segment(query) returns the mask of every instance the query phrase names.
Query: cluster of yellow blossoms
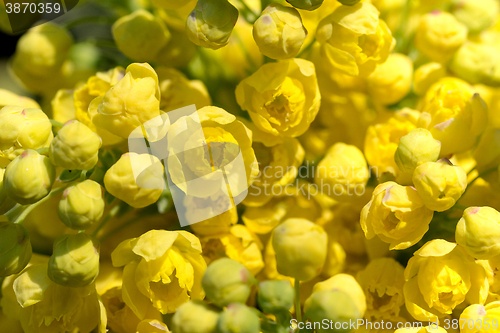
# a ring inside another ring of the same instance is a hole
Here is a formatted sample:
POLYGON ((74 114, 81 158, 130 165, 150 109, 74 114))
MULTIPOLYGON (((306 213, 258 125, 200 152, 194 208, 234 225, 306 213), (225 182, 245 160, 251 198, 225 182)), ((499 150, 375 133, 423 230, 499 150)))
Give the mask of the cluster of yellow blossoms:
MULTIPOLYGON (((500 333, 500 43, 500 0, 131 0, 110 4, 85 0, 59 21, 37 25, 22 35, 8 64, 14 90, 0 89, 0 331, 12 333, 104 333, 284 333, 288 332, 423 333, 500 333), (173 111, 195 104, 197 114, 175 118, 173 111), (150 153, 137 151, 134 140, 141 133, 150 153), (84 33, 88 24, 105 37, 90 38, 84 33), (158 147, 163 143, 172 148, 168 159, 158 147), (241 155, 243 173, 230 165, 241 155), (99 18, 75 15, 99 10, 99 18), (192 180, 207 176, 204 187, 192 180), (228 188, 215 187, 224 178, 228 188)), ((7 7, 0 2, 0 29, 9 34, 7 7)))

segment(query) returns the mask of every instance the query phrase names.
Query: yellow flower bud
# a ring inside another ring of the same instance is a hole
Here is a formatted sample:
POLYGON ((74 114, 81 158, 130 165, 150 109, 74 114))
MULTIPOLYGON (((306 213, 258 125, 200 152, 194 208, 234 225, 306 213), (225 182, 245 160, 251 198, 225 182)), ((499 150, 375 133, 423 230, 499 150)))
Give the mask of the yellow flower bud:
POLYGON ((207 298, 213 303, 220 307, 224 307, 236 302, 245 303, 250 295, 251 287, 255 282, 255 279, 247 268, 237 261, 227 258, 221 258, 211 263, 208 267, 202 280, 202 285, 207 298))
POLYGON ((0 110, 0 156, 12 160, 23 152, 24 149, 37 149, 47 147, 53 139, 52 126, 47 116, 42 110, 38 109, 17 107, 13 106, 6 106, 0 110))
POLYGON ((219 314, 216 309, 201 301, 194 300, 185 303, 178 308, 172 318, 172 326, 173 332, 182 333, 215 333, 217 329, 217 322, 219 318, 219 314))
POLYGON ((300 50, 304 42, 307 35, 307 31, 302 24, 302 19, 299 13, 296 9, 290 7, 286 7, 279 4, 272 4, 264 10, 259 18, 254 22, 253 35, 261 53, 273 59, 285 59, 294 58, 300 50))
POLYGON ((462 23, 458 22, 454 16, 448 13, 436 10, 422 17, 416 31, 415 40, 415 44, 418 50, 433 61, 442 62, 448 61, 458 49, 467 39, 467 28, 462 23))
POLYGON ((494 0, 484 0, 480 1, 468 0, 452 0, 451 12, 459 22, 467 26, 470 32, 477 33, 492 26, 495 22, 500 11, 500 7, 498 1, 494 0))
POLYGON ((107 171, 104 177, 104 184, 107 191, 111 194, 135 208, 142 208, 154 203, 158 200, 163 190, 157 188, 163 186, 163 166, 158 158, 152 155, 146 154, 126 153, 107 171))
POLYGON ((389 56, 386 62, 378 66, 372 74, 367 78, 368 88, 368 92, 375 102, 385 105, 395 104, 405 97, 410 92, 413 73, 413 64, 410 58, 404 54, 394 53, 389 56))
POLYGON ((22 271, 30 261, 32 254, 32 248, 28 232, 26 228, 20 224, 14 224, 10 222, 0 222, 0 277, 6 277, 13 274, 16 274, 22 271))
POLYGON ((99 246, 98 241, 94 239, 90 236, 84 233, 70 234, 62 236, 55 240, 54 245, 53 253, 49 261, 47 274, 49 278, 54 282, 60 285, 70 287, 81 287, 86 286, 94 282, 99 272, 99 246))
POLYGON ((408 248, 420 241, 429 228, 429 224, 433 216, 433 212, 425 206, 422 200, 415 189, 409 186, 402 186, 394 182, 387 182, 377 186, 373 192, 371 201, 362 209, 361 216, 361 226, 367 238, 370 239, 376 235, 383 241, 390 244, 390 250, 396 249, 399 250, 408 248))
POLYGON ((91 104, 89 108, 89 113, 94 114, 91 121, 98 127, 104 128, 115 135, 124 138, 128 138, 131 132, 136 128, 146 122, 160 115, 160 93, 158 83, 158 76, 152 67, 148 64, 133 63, 127 67, 125 76, 120 80, 102 96, 96 98, 91 104))
POLYGON ((324 0, 287 0, 288 3, 294 7, 300 9, 311 11, 313 11, 317 9, 323 4, 324 0))
POLYGON ((75 120, 67 123, 59 130, 56 137, 52 140, 49 151, 50 160, 55 165, 66 169, 75 170, 90 170, 98 163, 98 152, 102 144, 101 138, 86 126, 80 122, 75 120))
POLYGON ((459 166, 455 166, 447 161, 439 161, 437 162, 427 162, 420 165, 415 169, 413 176, 413 183, 419 195, 424 203, 429 209, 440 212, 450 209, 463 194, 467 186, 467 173, 459 166))
POLYGON ((24 96, 20 96, 8 90, 4 89, 0 89, 0 109, 6 106, 16 106, 24 108, 33 108, 40 109, 40 105, 34 100, 30 98, 24 96))
POLYGON ((418 128, 413 130, 405 136, 401 137, 395 155, 395 161, 401 171, 412 175, 416 167, 421 164, 427 162, 435 162, 439 157, 441 147, 441 143, 433 138, 431 134, 428 130, 422 128, 418 128))
POLYGON ((425 321, 441 318, 452 313, 455 308, 465 302, 473 304, 484 304, 488 293, 488 282, 484 268, 465 252, 463 248, 456 244, 440 239, 436 239, 428 242, 417 251, 409 261, 405 270, 405 279, 404 292, 406 307, 408 311, 416 320, 425 321))
POLYGON ((243 304, 239 303, 234 303, 229 305, 220 315, 217 325, 218 333, 257 333, 261 332, 260 327, 260 321, 257 311, 243 304))
POLYGON ((479 333, 496 332, 500 327, 500 301, 495 301, 486 305, 480 304, 473 304, 464 309, 460 316, 460 323, 462 323, 460 331, 462 333, 479 333))
POLYGON ((268 314, 275 314, 284 311, 289 311, 293 306, 295 294, 294 293, 294 289, 289 281, 283 280, 269 280, 259 283, 258 302, 259 308, 268 314))
POLYGON ((368 1, 364 1, 351 6, 343 6, 337 7, 333 13, 325 18, 319 23, 316 36, 321 45, 321 57, 327 65, 339 70, 346 74, 353 76, 366 76, 373 72, 376 66, 385 62, 388 58, 395 44, 395 41, 389 29, 384 21, 380 19, 378 10, 368 1))
POLYGON ((291 218, 274 228, 272 235, 272 242, 274 250, 276 254, 277 268, 279 273, 303 281, 308 281, 320 274, 324 266, 327 254, 327 235, 321 226, 315 224, 303 218, 291 218))
POLYGON ((164 22, 147 11, 143 9, 139 9, 132 13, 122 17, 115 22, 112 27, 113 37, 119 50, 132 60, 141 62, 146 61, 153 61, 161 50, 168 42, 170 38, 170 34, 164 22))
POLYGON ((353 197, 360 196, 365 192, 365 186, 370 176, 366 160, 362 153, 357 147, 341 143, 337 143, 328 150, 326 155, 317 166, 317 171, 315 177, 315 182, 324 193, 333 197, 337 200, 353 200, 353 197), (328 185, 328 191, 327 193, 325 185, 328 185))
POLYGON ((462 217, 459 221, 456 230, 456 242, 464 248, 468 254, 477 259, 488 260, 500 255, 500 213, 492 207, 468 207, 463 213, 462 217))
POLYGON ((36 151, 28 149, 10 163, 6 169, 4 177, 4 185, 7 195, 17 202, 24 205, 34 203, 48 195, 55 180, 56 169, 50 162, 48 157, 41 155, 36 151))
POLYGON ((450 66, 450 70, 458 77, 467 81, 472 84, 484 84, 494 86, 500 86, 500 70, 497 66, 497 60, 500 56, 500 51, 497 45, 491 44, 484 42, 476 42, 468 41, 460 47, 451 61, 450 66))
POLYGON ((196 7, 191 13, 187 19, 186 30, 188 37, 191 41, 197 45, 214 49, 218 49, 228 44, 230 37, 239 15, 238 10, 226 0, 198 0, 196 7))
POLYGON ((69 227, 76 230, 85 230, 91 228, 93 224, 100 220, 103 214, 105 205, 103 197, 103 189, 99 184, 91 180, 86 180, 65 190, 58 207, 58 214, 61 220, 65 224, 69 227))
POLYGON ((441 63, 435 62, 431 62, 421 66, 416 70, 414 74, 413 87, 414 92, 418 95, 422 95, 435 83, 446 76, 446 69, 441 63))

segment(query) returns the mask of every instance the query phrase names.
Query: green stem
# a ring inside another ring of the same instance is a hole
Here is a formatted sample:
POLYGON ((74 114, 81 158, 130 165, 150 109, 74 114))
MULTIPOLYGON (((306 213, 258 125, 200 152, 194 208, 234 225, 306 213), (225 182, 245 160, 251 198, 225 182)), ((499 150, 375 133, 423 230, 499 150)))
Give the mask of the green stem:
POLYGON ((71 185, 69 183, 68 185, 51 191, 48 195, 37 202, 30 205, 23 210, 23 211, 16 219, 13 223, 22 223, 27 216, 37 207, 51 198, 61 193, 65 190, 71 185))
POLYGON ((411 10, 411 5, 410 0, 407 0, 404 6, 402 15, 401 16, 401 21, 397 29, 394 34, 395 40, 396 38, 396 43, 395 52, 398 52, 403 53, 407 46, 407 41, 404 40, 404 33, 405 35, 408 20, 411 10))
POLYGON ((37 152, 41 155, 48 155, 49 153, 49 148, 47 147, 43 147, 45 148, 41 148, 37 149, 37 152))
POLYGON ((248 23, 252 24, 256 23, 255 22, 259 17, 247 4, 245 0, 239 0, 239 1, 243 6, 247 12, 251 14, 251 18, 244 17, 247 21, 248 23))
POLYGON ((117 203, 114 207, 112 207, 110 211, 107 215, 101 222, 97 228, 96 228, 92 234, 93 237, 96 237, 99 231, 105 226, 107 222, 118 214, 120 210, 121 206, 117 203))
POLYGON ((10 221, 22 211, 27 208, 25 206, 17 204, 7 212, 3 215, 7 216, 8 220, 10 221))
POLYGON ((306 47, 302 49, 296 57, 297 58, 299 58, 304 55, 309 51, 310 51, 310 50, 316 41, 315 37, 306 47))
POLYGON ((50 120, 50 121, 53 127, 60 128, 64 127, 63 126, 63 124, 55 120, 51 119, 50 120))
POLYGON ((467 175, 471 174, 472 172, 476 170, 476 166, 474 167, 468 172, 467 171, 467 175))
MULTIPOLYGON (((295 291, 295 308, 296 316, 298 323, 301 323, 302 321, 302 317, 300 299, 300 281, 297 279, 295 279, 294 287, 295 291)), ((299 332, 299 328, 297 328, 297 333, 299 332)))

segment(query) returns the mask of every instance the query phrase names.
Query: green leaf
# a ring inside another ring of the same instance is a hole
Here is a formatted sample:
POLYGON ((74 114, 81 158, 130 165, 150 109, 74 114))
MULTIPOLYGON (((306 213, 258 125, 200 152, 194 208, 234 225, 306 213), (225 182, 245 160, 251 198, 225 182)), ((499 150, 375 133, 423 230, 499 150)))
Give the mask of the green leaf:
POLYGON ((80 177, 81 173, 81 170, 70 170, 66 169, 64 170, 63 170, 59 177, 59 181, 66 183, 71 182, 76 180, 80 177))

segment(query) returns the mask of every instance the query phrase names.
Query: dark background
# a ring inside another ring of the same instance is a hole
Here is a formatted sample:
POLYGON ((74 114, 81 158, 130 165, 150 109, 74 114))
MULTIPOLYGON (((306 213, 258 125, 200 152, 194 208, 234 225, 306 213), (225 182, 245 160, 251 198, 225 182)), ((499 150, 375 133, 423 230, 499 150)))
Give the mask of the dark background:
POLYGON ((5 34, 1 32, 0 33, 0 58, 9 58, 14 53, 15 49, 15 47, 19 38, 20 38, 22 34, 17 35, 13 36, 5 34))

